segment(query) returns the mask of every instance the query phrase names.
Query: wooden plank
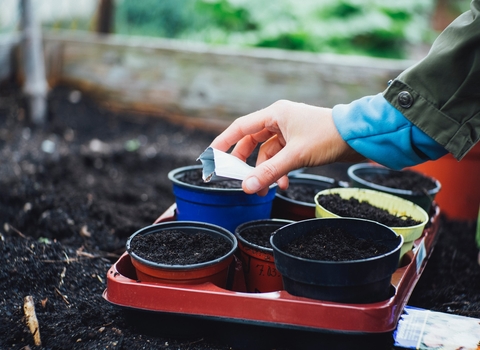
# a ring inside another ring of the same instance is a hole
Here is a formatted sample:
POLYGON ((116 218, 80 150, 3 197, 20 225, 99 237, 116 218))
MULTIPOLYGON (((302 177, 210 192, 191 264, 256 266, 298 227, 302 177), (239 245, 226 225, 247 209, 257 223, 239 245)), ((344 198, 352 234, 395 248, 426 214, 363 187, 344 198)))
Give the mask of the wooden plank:
POLYGON ((341 103, 346 103, 363 96, 380 92, 386 88, 387 82, 413 63, 409 61, 298 52, 272 49, 238 49, 164 39, 113 35, 105 36, 79 32, 44 32, 45 48, 51 59, 57 59, 56 64, 46 64, 57 72, 49 72, 49 81, 66 82, 97 94, 105 102, 118 109, 132 109, 152 114, 168 115, 174 118, 185 117, 191 122, 201 124, 207 121, 224 126, 237 117, 265 107, 279 99, 286 99, 328 107, 341 103), (60 63, 57 55, 61 55, 60 63))

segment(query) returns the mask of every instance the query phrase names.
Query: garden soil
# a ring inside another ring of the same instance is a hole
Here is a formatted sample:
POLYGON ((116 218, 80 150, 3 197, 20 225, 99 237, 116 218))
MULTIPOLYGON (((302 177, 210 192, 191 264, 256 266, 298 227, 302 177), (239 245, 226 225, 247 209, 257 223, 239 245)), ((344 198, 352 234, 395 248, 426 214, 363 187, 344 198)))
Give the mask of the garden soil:
MULTIPOLYGON (((33 128, 27 123, 18 88, 8 86, 0 89, 0 349, 233 349, 236 345, 200 336, 189 338, 173 338, 147 334, 130 322, 127 313, 103 299, 107 271, 124 251, 127 238, 137 230, 150 224, 174 202, 172 187, 167 177, 168 171, 181 166, 196 164, 196 159, 210 143, 214 134, 168 122, 161 118, 152 118, 131 114, 119 115, 101 107, 86 94, 63 87, 52 89, 49 99, 49 120, 44 128, 33 128), (32 295, 40 328, 41 346, 34 346, 33 338, 26 324, 23 309, 24 299, 32 295)), ((454 221, 443 218, 436 248, 408 303, 412 306, 480 318, 480 269, 477 263, 477 250, 474 239, 475 223, 454 221)), ((346 181, 346 165, 334 165, 308 170, 346 181)))

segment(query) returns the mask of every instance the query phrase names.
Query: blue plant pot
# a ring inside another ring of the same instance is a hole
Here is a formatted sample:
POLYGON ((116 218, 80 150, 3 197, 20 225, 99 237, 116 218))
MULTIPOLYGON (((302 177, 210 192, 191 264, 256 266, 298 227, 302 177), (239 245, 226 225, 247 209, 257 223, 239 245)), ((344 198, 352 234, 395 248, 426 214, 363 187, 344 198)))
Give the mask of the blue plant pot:
POLYGON ((203 166, 199 165, 193 165, 175 169, 169 172, 168 177, 173 184, 173 192, 176 198, 177 214, 177 220, 186 221, 199 221, 214 224, 225 228, 231 232, 234 232, 236 227, 243 223, 250 221, 270 218, 273 200, 275 197, 277 186, 275 185, 271 186, 267 195, 262 197, 255 194, 247 194, 240 188, 217 188, 200 186, 187 183, 182 180, 185 174, 190 171, 197 171, 203 166))

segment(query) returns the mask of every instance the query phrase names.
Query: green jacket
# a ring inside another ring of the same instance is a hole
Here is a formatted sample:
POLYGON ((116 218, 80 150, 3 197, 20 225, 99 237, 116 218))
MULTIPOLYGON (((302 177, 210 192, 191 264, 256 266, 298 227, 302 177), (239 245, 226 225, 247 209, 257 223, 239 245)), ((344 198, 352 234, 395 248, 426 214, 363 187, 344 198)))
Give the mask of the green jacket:
POLYGON ((433 45, 428 55, 418 63, 400 74, 383 93, 384 98, 397 109, 417 127, 441 145, 459 160, 480 140, 480 0, 473 0, 470 5, 471 10, 461 15, 441 33, 433 45))

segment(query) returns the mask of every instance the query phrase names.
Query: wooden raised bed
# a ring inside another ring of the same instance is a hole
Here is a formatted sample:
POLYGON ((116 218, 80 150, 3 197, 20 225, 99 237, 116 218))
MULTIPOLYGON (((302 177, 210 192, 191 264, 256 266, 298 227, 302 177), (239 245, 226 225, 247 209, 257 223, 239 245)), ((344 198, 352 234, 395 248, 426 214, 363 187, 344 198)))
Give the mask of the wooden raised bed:
MULTIPOLYGON (((48 78, 51 87, 62 82, 92 94, 112 109, 129 110, 165 116, 196 125, 207 125, 222 128, 237 117, 265 107, 278 99, 286 99, 328 107, 341 103, 347 103, 362 96, 381 92, 386 88, 388 80, 393 78, 410 65, 412 61, 345 56, 269 49, 239 49, 155 38, 95 34, 87 32, 45 31, 43 36, 48 78)), ((0 82, 11 73, 21 80, 21 74, 8 53, 17 47, 13 34, 8 37, 0 35, 0 82)))

